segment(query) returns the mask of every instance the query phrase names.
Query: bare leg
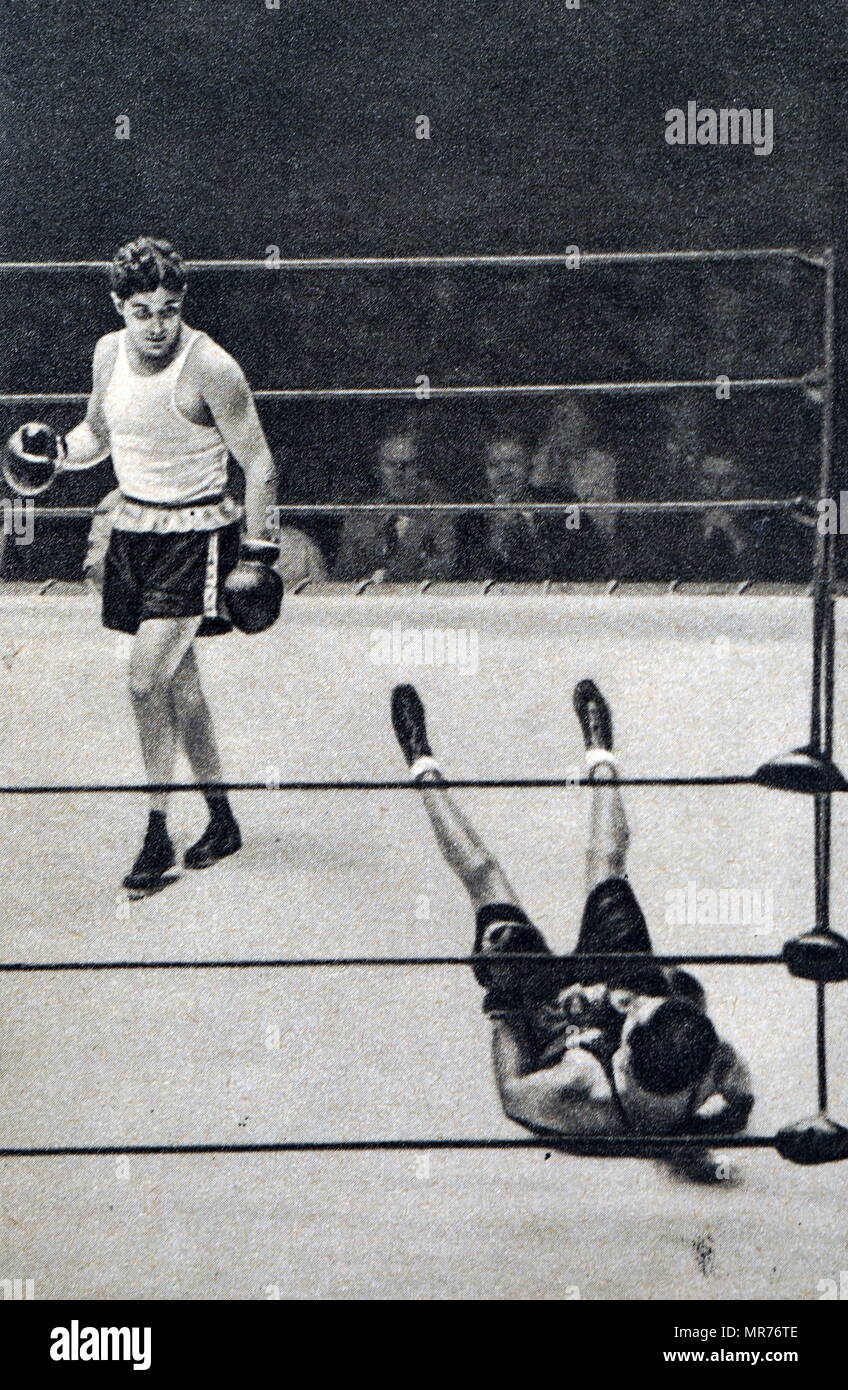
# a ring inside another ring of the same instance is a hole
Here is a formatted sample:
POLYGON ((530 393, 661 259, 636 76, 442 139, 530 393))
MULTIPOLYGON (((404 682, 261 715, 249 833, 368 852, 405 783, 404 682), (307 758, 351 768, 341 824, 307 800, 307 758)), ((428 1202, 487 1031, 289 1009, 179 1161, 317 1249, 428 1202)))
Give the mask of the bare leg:
POLYGON ((592 778, 598 785, 592 787, 589 826, 589 839, 586 857, 586 883, 587 893, 608 877, 626 877, 626 858, 630 835, 620 787, 602 785, 617 775, 613 763, 598 762, 593 769, 592 778))
POLYGON ((427 772, 420 780, 423 790, 422 798, 434 830, 438 845, 445 860, 467 889, 475 909, 489 904, 502 902, 519 907, 518 898, 497 861, 447 790, 439 785, 441 778, 437 772, 427 772))
MULTIPOLYGON (((397 686, 392 695, 392 719, 395 732, 422 797, 442 856, 467 890, 476 915, 474 955, 508 953, 527 946, 520 934, 538 936, 522 912, 516 895, 499 864, 445 786, 427 740, 424 708, 413 686, 397 686), (493 909, 496 915, 488 920, 487 908, 493 909), (505 904, 503 915, 496 904, 505 904)), ((522 971, 515 962, 475 959, 473 968, 476 981, 487 990, 483 1012, 500 1018, 507 1008, 511 1016, 522 1003, 522 971)), ((511 1115, 511 1080, 519 1068, 530 1069, 530 1054, 523 1031, 513 1020, 513 1031, 500 1038, 508 1024, 497 1023, 493 1037, 494 1063, 505 1110, 511 1115)), ((544 951, 544 942, 536 947, 535 938, 530 949, 544 951)))
POLYGON ((222 783, 221 765, 211 716, 202 687, 193 645, 186 652, 171 683, 171 695, 174 725, 184 748, 196 780, 204 786, 204 797, 209 808, 210 820, 205 830, 198 840, 184 852, 184 866, 191 869, 206 868, 239 850, 242 844, 241 834, 222 783))
POLYGON ((196 781, 202 784, 216 784, 222 781, 221 765, 211 716, 203 691, 194 647, 190 646, 185 653, 173 677, 170 688, 174 723, 196 781))
MULTIPOLYGON (((136 634, 130 659, 129 686, 148 781, 153 784, 166 783, 172 781, 177 745, 178 733, 173 709, 171 685, 175 674, 191 644, 201 623, 201 617, 144 620, 136 634)), ((168 796, 160 791, 150 794, 151 810, 164 814, 168 796)))
POLYGON ((427 736, 424 706, 413 686, 400 684, 393 690, 391 707, 393 727, 415 783, 421 788, 423 800, 443 857, 469 893, 475 909, 500 902, 519 907, 516 895, 496 860, 445 787, 438 763, 433 759, 427 736))

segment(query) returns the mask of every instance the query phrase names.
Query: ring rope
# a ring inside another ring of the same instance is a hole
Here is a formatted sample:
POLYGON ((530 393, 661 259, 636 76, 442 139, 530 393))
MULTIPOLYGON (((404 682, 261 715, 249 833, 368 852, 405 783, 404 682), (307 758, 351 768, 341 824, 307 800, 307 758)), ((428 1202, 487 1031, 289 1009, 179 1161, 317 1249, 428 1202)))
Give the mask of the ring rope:
MULTIPOLYGON (((818 268, 826 268, 832 252, 831 248, 807 249, 795 247, 694 249, 630 252, 581 252, 509 254, 429 255, 383 257, 345 257, 246 259, 197 259, 186 262, 189 271, 242 271, 267 270, 306 271, 453 268, 541 267, 573 264, 576 258, 580 264, 636 264, 795 259, 818 268)), ((68 261, 0 261, 0 272, 39 272, 108 271, 110 261, 72 260, 68 261)))
POLYGON ((777 1135, 635 1135, 629 1136, 556 1134, 548 1138, 487 1138, 288 1141, 257 1143, 130 1145, 118 1146, 0 1147, 0 1158, 25 1157, 89 1157, 129 1155, 199 1155, 203 1154, 296 1152, 307 1153, 444 1150, 485 1150, 542 1149, 552 1152, 564 1147, 571 1149, 603 1148, 613 1152, 632 1153, 633 1149, 668 1150, 687 1148, 777 1148, 777 1135))
MULTIPOLYGON (((146 783, 54 784, 0 785, 0 795, 32 795, 132 793, 163 794, 216 790, 224 792, 403 791, 419 792, 432 785, 403 780, 280 781, 276 780, 209 783, 146 783)), ((655 776, 606 779, 602 784, 590 777, 570 778, 446 779, 436 784, 441 789, 551 789, 597 787, 704 787, 761 786, 751 774, 679 776, 655 776)), ((848 786, 833 790, 845 791, 848 786)))
MULTIPOLYGON (((420 386, 257 389, 251 393, 258 400, 333 399, 378 399, 411 398, 421 400, 501 395, 538 396, 555 396, 570 393, 595 394, 619 394, 706 389, 715 391, 717 382, 714 378, 707 378, 608 382, 437 386, 428 386, 424 397, 420 386)), ((728 390, 809 389, 819 382, 814 371, 800 376, 779 377, 721 378, 728 390)), ((0 405, 15 405, 25 403, 84 403, 88 398, 88 392, 34 392, 26 393, 0 394, 0 405)))
MULTIPOLYGON (((312 514, 341 515, 353 513, 397 514, 399 510, 408 513, 446 513, 450 514, 527 512, 571 515, 576 508, 587 513, 695 513, 709 511, 809 512, 812 520, 815 500, 801 494, 791 498, 767 499, 718 499, 711 501, 702 499, 664 500, 597 501, 547 502, 472 502, 396 503, 374 502, 352 503, 278 503, 273 510, 280 514, 312 514)), ((33 514, 43 519, 87 519, 97 515, 110 515, 109 509, 96 506, 36 506, 33 514)))
MULTIPOLYGON (((0 962, 0 973, 43 973, 139 970, 282 969, 358 967, 375 968, 437 967, 470 966, 480 962, 491 963, 491 955, 479 954, 468 956, 451 956, 300 958, 120 961, 48 962, 0 962)), ((775 954, 761 955, 734 954, 720 955, 651 955, 645 957, 645 962, 658 966, 785 965, 783 957, 775 954)), ((579 961, 580 965, 634 964, 634 953, 610 953, 550 954, 497 952, 497 962, 531 962, 549 964, 559 961, 579 961)))

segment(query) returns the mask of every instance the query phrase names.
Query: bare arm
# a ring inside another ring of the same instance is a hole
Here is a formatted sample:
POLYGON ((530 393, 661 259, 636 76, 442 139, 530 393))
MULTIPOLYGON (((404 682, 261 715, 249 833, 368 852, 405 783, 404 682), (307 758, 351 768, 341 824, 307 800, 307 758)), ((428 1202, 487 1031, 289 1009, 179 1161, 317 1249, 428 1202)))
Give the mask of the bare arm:
POLYGON ((99 590, 103 583, 105 560, 112 529, 113 513, 121 497, 120 490, 116 488, 109 492, 99 503, 90 527, 86 553, 83 564, 83 575, 93 587, 99 590))
POLYGON ((92 369, 92 387, 84 420, 64 437, 65 455, 62 459, 61 466, 63 470, 80 470, 93 467, 107 457, 110 451, 109 431, 103 410, 103 398, 114 363, 118 337, 112 333, 99 340, 95 347, 92 369))
POLYGON ((504 1111, 511 1119, 534 1128, 570 1133, 601 1133, 617 1130, 618 1122, 609 1085, 599 1062, 586 1051, 578 1047, 569 1049, 557 1065, 536 1071, 536 1059, 524 1025, 518 1015, 496 1020, 493 1032, 493 1056, 498 1087, 504 1111))
POLYGON ((205 344, 201 361, 203 395, 227 448, 245 473, 245 505, 248 535, 258 539, 265 538, 273 528, 273 519, 277 502, 277 474, 275 464, 256 409, 251 390, 241 369, 231 356, 215 344, 205 344))
POLYGON ((503 1096, 504 1089, 535 1071, 537 1067, 536 1049, 532 1047, 527 1027, 519 1012, 512 1012, 506 1017, 496 1017, 493 1021, 493 1058, 498 1085, 503 1096))

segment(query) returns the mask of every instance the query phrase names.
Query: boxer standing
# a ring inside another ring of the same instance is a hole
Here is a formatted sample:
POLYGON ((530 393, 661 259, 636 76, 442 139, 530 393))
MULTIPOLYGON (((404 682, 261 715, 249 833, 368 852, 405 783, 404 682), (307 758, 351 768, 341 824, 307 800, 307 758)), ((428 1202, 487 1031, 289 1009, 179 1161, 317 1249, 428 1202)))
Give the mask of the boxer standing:
POLYGON ((190 328, 182 318, 187 275, 182 259, 166 240, 142 236, 117 249, 110 268, 111 298, 124 326, 97 341, 93 362, 93 384, 84 421, 63 437, 44 425, 25 425, 8 441, 13 468, 65 470, 93 467, 111 453, 121 495, 115 514, 104 568, 102 621, 106 627, 135 635, 129 665, 129 689, 151 793, 148 823, 143 845, 123 885, 131 890, 149 891, 176 861, 166 822, 167 793, 154 788, 172 782, 177 746, 182 743, 197 781, 202 784, 211 816, 202 836, 185 852, 185 867, 204 868, 241 848, 241 833, 221 783, 221 768, 213 725, 200 680, 194 648, 195 637, 230 631, 232 624, 222 600, 225 581, 240 560, 272 566, 278 550, 267 538, 267 523, 276 502, 276 469, 248 384, 237 362, 206 334, 190 328), (242 508, 226 493, 229 455, 244 469, 247 540, 240 542, 242 508))

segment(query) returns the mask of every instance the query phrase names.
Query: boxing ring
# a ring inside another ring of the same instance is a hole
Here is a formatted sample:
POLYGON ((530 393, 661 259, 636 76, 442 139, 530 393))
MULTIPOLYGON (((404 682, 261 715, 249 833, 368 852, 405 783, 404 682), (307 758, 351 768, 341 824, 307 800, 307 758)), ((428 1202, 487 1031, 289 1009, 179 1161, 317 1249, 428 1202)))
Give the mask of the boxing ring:
MULTIPOLYGON (((826 1026, 828 989, 848 977, 843 911, 831 898, 833 828, 848 817, 834 728, 834 697, 845 617, 837 606, 832 535, 819 532, 811 595, 563 592, 569 586, 307 584, 289 598, 278 627, 247 642, 234 635, 201 645, 201 661, 241 817, 255 846, 207 875, 186 875, 165 892, 123 910, 108 872, 145 791, 126 732, 121 641, 98 627, 92 596, 51 592, 0 596, 0 635, 9 650, 24 635, 5 680, 30 692, 8 710, 3 796, 11 880, 19 882, 46 834, 54 878, 41 872, 41 901, 17 904, 2 936, 0 977, 27 1058, 59 997, 74 1017, 101 1010, 110 1041, 106 1091, 139 1093, 129 1108, 131 1140, 111 1126, 111 1109, 80 1120, 86 1078, 52 1077, 35 1115, 13 1083, 0 1142, 3 1160, 224 1155, 377 1153, 556 1149, 560 1139, 518 1136, 488 1097, 479 1128, 455 1120, 474 1111, 464 1088, 493 1092, 470 963, 468 908, 430 844, 417 789, 401 776, 388 721, 388 694, 396 681, 413 680, 431 709, 434 743, 452 785, 514 882, 528 911, 564 955, 576 930, 584 828, 582 757, 570 710, 571 685, 588 672, 608 691, 619 728, 634 835, 631 872, 663 962, 697 966, 707 985, 719 1031, 754 1039, 763 997, 784 1021, 761 1072, 793 1098, 758 1098, 759 1130, 737 1135, 561 1136, 564 1155, 585 1149, 626 1157, 701 1148, 771 1150, 800 1165, 848 1157, 848 1134, 830 1115, 830 1091, 842 1112, 847 1102, 845 1041, 826 1026), (282 1011, 288 1061, 302 1088, 313 1063, 321 1096, 352 1022, 386 1038, 371 1061, 377 1085, 356 1080, 357 1047, 346 1053, 341 1071, 350 1096, 361 1093, 361 1112, 332 1095, 316 1110, 282 1081, 275 1050, 251 1058, 254 1089, 268 1088, 261 1133, 236 1134, 194 1056, 202 1106, 174 1102, 153 1138, 143 1123, 152 1084, 121 1072, 118 1043, 128 1016, 143 1030, 137 995, 154 1002, 161 989, 167 1026, 158 1065, 168 1072, 167 1045, 189 991, 212 1014, 236 994, 250 1014, 256 993, 282 1011), (718 929, 667 922, 668 884, 712 889, 751 883, 773 889, 773 921, 718 929), (476 634, 477 667, 374 660, 374 633, 402 629, 476 634), (429 1024, 436 1036, 473 1038, 475 1057, 459 1084, 422 1044, 429 1024), (411 1058, 449 1091, 447 1105, 419 1078, 406 1089, 397 1076, 411 1058), (54 731, 35 765, 26 755, 33 726, 54 731), (78 840, 97 843, 91 869, 75 858, 78 840), (250 712, 248 732, 231 713, 234 694, 250 712), (754 1018, 740 1023, 738 1001, 749 1004, 754 1018), (275 1124, 274 1096, 290 1124, 275 1124)), ((587 262, 792 257, 821 268, 825 301, 822 360, 799 378, 743 378, 732 387, 802 392, 821 406, 820 498, 832 496, 834 330, 833 254, 775 250, 584 257, 587 262)), ((444 388, 469 393, 714 389, 713 380, 444 388)), ((708 502, 585 504, 587 510, 799 509, 803 498, 708 502)), ((396 262, 282 262, 281 270, 388 265, 396 262)), ((9 402, 64 402, 82 397, 41 393, 9 402)), ((488 259, 435 257, 416 262, 426 268, 488 259)), ((348 510, 318 503, 284 512, 348 510)), ((389 387, 369 394, 410 395, 416 388, 389 387)), ((264 262, 233 262, 232 270, 257 270, 264 262)), ((258 399, 305 393, 257 391, 258 399)))

